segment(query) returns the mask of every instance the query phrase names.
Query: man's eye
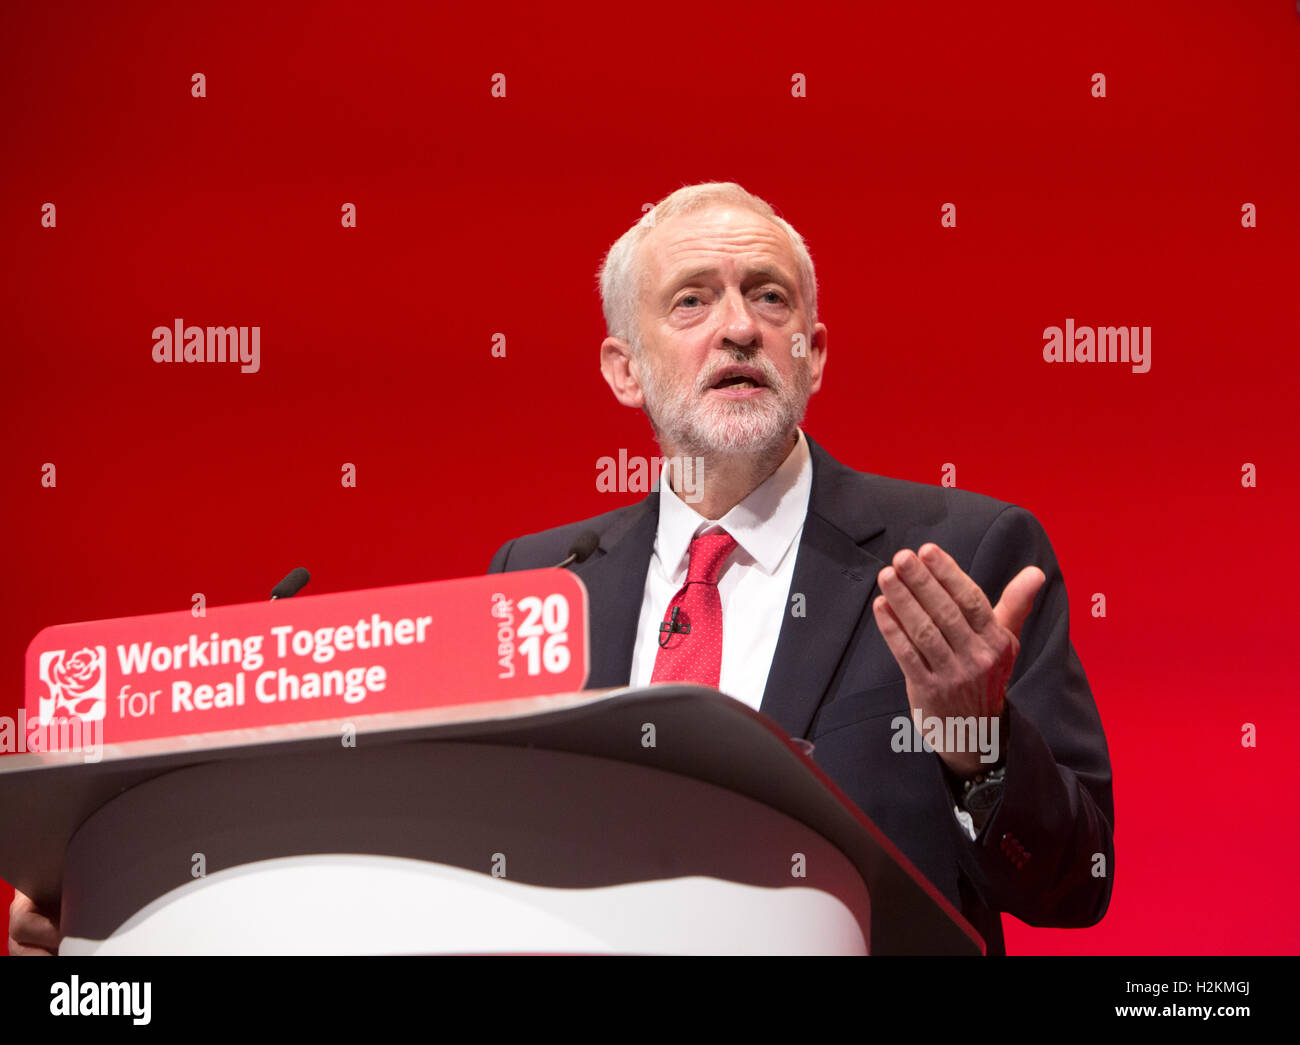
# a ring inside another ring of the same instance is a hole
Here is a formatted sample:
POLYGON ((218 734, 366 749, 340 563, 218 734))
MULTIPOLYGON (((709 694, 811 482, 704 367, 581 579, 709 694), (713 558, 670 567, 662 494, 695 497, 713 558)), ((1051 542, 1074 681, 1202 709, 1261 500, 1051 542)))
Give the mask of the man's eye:
POLYGON ((689 307, 693 307, 692 302, 698 303, 700 299, 697 295, 690 294, 692 295, 686 295, 677 302, 678 306, 685 305, 689 307))
POLYGON ((774 298, 777 300, 769 303, 784 303, 785 300, 784 295, 777 291, 773 290, 764 291, 764 296, 774 298))

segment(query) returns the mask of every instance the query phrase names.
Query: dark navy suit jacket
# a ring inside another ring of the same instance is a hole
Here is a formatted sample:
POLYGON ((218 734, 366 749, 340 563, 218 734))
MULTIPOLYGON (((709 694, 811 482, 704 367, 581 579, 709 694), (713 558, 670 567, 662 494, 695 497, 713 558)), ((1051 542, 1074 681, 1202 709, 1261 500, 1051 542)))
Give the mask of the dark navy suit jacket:
MULTIPOLYGON (((804 596, 802 611, 785 615, 760 709, 792 735, 814 742, 814 761, 981 933, 991 955, 1005 951, 999 912, 1007 912, 1032 925, 1074 927, 1097 923, 1109 905, 1113 872, 1113 803, 1108 746, 1087 680, 1069 637, 1067 595, 1057 561, 1044 530, 1029 511, 979 494, 857 472, 839 463, 809 437, 813 486, 790 591, 804 596), (1006 584, 1026 565, 1038 565, 1047 577, 1021 632, 1021 647, 1007 691, 1008 724, 1000 740, 1007 761, 1002 797, 974 843, 953 817, 954 786, 936 753, 894 751, 899 716, 910 715, 904 678, 875 623, 870 602, 879 592, 875 577, 900 548, 916 549, 929 540, 946 550, 996 605, 1006 584)), ((642 596, 657 529, 658 491, 633 506, 507 542, 492 559, 491 572, 541 568, 564 560, 576 535, 588 529, 600 535, 599 548, 575 569, 590 593, 591 689, 628 685, 642 596)))

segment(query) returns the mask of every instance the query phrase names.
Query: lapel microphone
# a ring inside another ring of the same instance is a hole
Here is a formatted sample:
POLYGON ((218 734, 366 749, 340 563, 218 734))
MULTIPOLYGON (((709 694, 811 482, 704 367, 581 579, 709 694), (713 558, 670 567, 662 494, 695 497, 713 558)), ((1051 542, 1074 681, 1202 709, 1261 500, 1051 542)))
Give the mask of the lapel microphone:
POLYGON ((659 643, 660 647, 665 647, 673 634, 689 635, 691 631, 691 624, 679 622, 681 607, 677 606, 673 608, 670 620, 662 622, 659 627, 660 633, 659 643))

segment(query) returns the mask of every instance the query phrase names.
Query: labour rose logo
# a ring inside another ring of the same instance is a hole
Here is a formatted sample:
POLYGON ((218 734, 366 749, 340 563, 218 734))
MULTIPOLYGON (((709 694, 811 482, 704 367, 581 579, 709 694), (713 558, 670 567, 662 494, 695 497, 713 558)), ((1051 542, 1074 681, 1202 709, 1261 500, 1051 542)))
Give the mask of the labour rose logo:
POLYGON ((39 720, 43 724, 62 719, 77 718, 87 722, 103 719, 106 713, 105 646, 83 648, 70 654, 66 650, 50 651, 41 653, 39 675, 51 694, 40 699, 39 720))

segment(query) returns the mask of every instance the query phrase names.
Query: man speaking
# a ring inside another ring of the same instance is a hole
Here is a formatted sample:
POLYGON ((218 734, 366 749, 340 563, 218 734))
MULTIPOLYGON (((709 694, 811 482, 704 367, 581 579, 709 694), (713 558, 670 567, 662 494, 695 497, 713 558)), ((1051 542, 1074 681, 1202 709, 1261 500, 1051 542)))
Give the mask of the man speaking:
MULTIPOLYGON (((678 463, 640 504, 506 543, 493 558, 492 571, 535 569, 564 560, 580 536, 588 554, 575 568, 590 594, 591 689, 679 680, 714 687, 762 711, 793 736, 813 741, 815 761, 982 934, 990 954, 1003 952, 1002 910, 1036 926, 1087 926, 1108 909, 1113 871, 1111 771, 1099 715, 1069 637, 1067 595, 1049 539, 1028 511, 980 495, 859 473, 840 464, 799 429, 810 396, 820 388, 827 356, 827 328, 816 320, 816 279, 803 239, 765 203, 736 184, 686 186, 663 200, 610 248, 600 278, 608 335, 601 346, 601 371, 619 403, 646 411, 665 456, 678 463)), ((51 953, 59 932, 20 892, 10 910, 10 953, 51 953)))
POLYGON ((809 398, 821 387, 827 355, 827 328, 817 321, 815 271, 802 237, 766 203, 732 182, 680 188, 659 203, 610 248, 599 278, 608 335, 601 345, 601 372, 620 404, 646 411, 668 466, 658 488, 637 505, 505 543, 492 560, 492 572, 541 568, 565 559, 578 535, 595 534, 600 543, 575 569, 590 593, 591 689, 679 680, 713 687, 766 713, 792 735, 814 742, 814 760, 983 935, 990 955, 1005 951, 999 911, 1039 926, 1091 926, 1107 911, 1113 871, 1113 805, 1107 744, 1086 678, 1069 638, 1067 593, 1046 533, 1028 511, 984 496, 856 472, 839 463, 800 429, 809 398))

